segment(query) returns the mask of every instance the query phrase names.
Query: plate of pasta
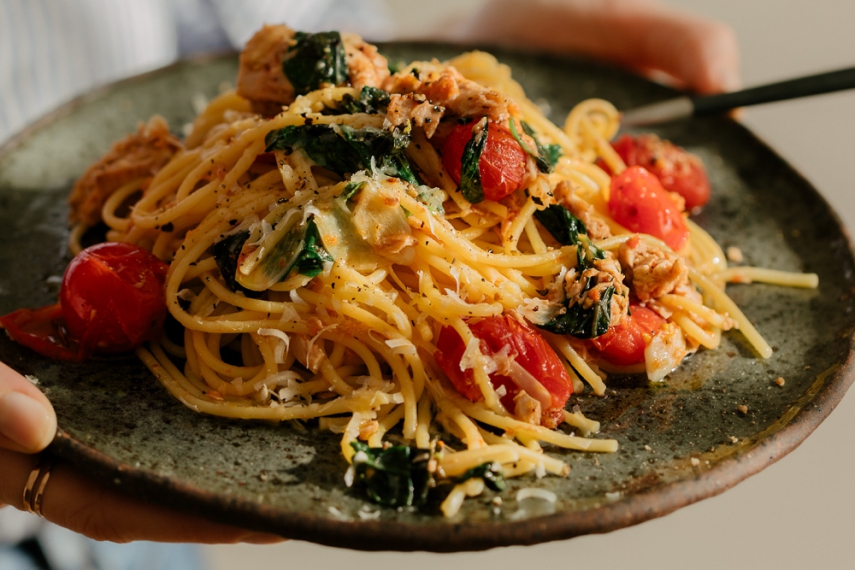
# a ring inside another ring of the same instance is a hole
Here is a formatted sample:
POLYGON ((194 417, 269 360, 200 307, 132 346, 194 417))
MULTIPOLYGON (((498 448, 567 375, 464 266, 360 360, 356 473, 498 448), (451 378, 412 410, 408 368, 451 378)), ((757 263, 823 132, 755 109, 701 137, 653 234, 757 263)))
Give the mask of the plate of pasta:
POLYGON ((360 549, 455 551, 554 540, 636 524, 725 490, 793 450, 831 411, 851 382, 853 257, 836 215, 811 186, 745 128, 725 117, 688 120, 645 133, 621 131, 619 110, 667 97, 670 89, 617 69, 585 61, 499 50, 466 52, 448 45, 390 44, 378 48, 347 32, 304 33, 266 25, 241 54, 178 64, 89 94, 40 122, 0 150, 0 221, 10 236, 0 246, 0 291, 0 359, 35 380, 55 405, 61 430, 51 449, 107 484, 218 520, 295 538, 360 549))

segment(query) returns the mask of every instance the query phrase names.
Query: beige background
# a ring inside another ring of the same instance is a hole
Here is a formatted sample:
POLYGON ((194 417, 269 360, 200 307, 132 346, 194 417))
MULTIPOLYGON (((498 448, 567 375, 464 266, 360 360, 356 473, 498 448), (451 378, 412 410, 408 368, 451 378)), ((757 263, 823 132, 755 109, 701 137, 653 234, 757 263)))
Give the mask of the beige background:
MULTIPOLYGON (((855 455, 851 438, 855 431, 855 395, 850 395, 815 433, 791 455, 720 496, 689 506, 668 516, 610 534, 585 537, 533 547, 496 549, 488 552, 449 555, 352 552, 296 542, 273 546, 218 546, 205 549, 214 569, 255 568, 346 568, 350 570, 390 566, 409 569, 506 568, 694 568, 698 569, 741 568, 855 568, 855 455)), ((743 79, 746 86, 855 64, 855 0, 666 0, 669 4, 723 20, 735 29, 742 47, 743 79)), ((855 200, 853 196, 855 153, 855 91, 778 104, 748 110, 742 120, 803 173, 835 207, 848 227, 855 228, 855 200)))

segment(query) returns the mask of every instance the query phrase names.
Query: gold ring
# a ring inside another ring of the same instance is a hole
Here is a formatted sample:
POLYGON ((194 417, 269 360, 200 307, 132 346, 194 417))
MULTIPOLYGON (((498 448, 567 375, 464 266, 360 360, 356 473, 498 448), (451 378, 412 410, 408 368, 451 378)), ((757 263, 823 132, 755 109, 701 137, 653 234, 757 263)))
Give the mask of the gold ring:
POLYGON ((55 461, 51 456, 42 456, 36 465, 31 471, 28 477, 23 493, 23 505, 26 510, 39 516, 43 516, 41 512, 42 500, 43 494, 52 471, 55 461))

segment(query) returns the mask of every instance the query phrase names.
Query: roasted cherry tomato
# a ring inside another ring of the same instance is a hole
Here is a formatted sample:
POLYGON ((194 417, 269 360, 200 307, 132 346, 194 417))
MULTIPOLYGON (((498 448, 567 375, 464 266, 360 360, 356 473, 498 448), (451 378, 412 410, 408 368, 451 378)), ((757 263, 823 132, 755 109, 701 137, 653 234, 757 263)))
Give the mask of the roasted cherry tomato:
POLYGON ((60 296, 60 303, 34 310, 21 309, 0 318, 0 322, 12 339, 50 358, 74 361, 80 361, 96 353, 113 353, 131 350, 145 341, 158 338, 166 315, 165 297, 163 288, 168 265, 137 246, 125 243, 104 243, 85 249, 72 260, 64 274, 60 296))
POLYGON ((630 313, 623 318, 619 324, 612 327, 604 334, 590 341, 606 361, 619 366, 628 366, 644 362, 644 351, 651 338, 665 322, 663 318, 651 310, 636 304, 630 304, 630 313))
POLYGON ((642 166, 657 177, 666 190, 677 193, 684 198, 687 210, 704 206, 709 200, 711 191, 709 181, 703 164, 697 156, 670 142, 651 134, 636 136, 622 135, 612 146, 628 166, 642 166))
POLYGON ((640 166, 631 166, 619 175, 612 178, 608 206, 613 219, 631 231, 649 234, 662 240, 675 251, 683 248, 689 238, 689 231, 677 205, 660 183, 658 178, 640 166))
POLYGON ((33 350, 38 353, 50 358, 69 361, 79 361, 85 358, 76 342, 70 338, 66 329, 60 303, 33 310, 29 309, 19 309, 7 315, 0 317, 0 323, 12 340, 33 350))
MULTIPOLYGON (((485 198, 498 201, 519 189, 526 171, 526 153, 511 133, 508 127, 495 122, 488 122, 488 138, 480 158, 479 171, 485 198)), ((461 164, 465 146, 473 137, 474 122, 457 126, 448 137, 442 149, 443 165, 456 183, 460 184, 461 164)))
POLYGON ((146 341, 159 337, 166 314, 164 283, 168 265, 137 246, 126 243, 103 243, 85 249, 72 260, 64 273, 60 298, 64 318, 70 335, 79 342, 82 351, 108 353, 128 351, 146 341))
MULTIPOLYGON (((483 319, 470 325, 470 330, 481 342, 481 353, 487 355, 494 355, 507 349, 507 356, 513 359, 545 388, 552 400, 550 409, 541 411, 545 419, 560 413, 573 391, 572 381, 557 355, 537 331, 522 324, 511 316, 497 316, 483 319)), ((472 370, 461 371, 460 364, 466 348, 461 337, 451 326, 445 326, 440 331, 435 359, 460 394, 473 401, 481 400, 482 394, 475 382, 472 370)), ((505 386, 507 393, 502 399, 503 405, 510 410, 514 410, 514 398, 520 391, 518 385, 509 377, 496 372, 489 376, 495 388, 505 386)))

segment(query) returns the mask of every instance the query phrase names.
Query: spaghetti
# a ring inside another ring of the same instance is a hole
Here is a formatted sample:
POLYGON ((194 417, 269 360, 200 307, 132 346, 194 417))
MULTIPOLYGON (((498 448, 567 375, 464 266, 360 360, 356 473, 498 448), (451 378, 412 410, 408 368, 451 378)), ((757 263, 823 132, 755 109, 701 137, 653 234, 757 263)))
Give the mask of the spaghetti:
MULTIPOLYGON (((453 516, 464 497, 480 493, 491 474, 458 479, 483 465, 502 467, 506 477, 527 473, 567 475, 568 466, 544 453, 541 444, 589 452, 615 452, 616 440, 591 438, 600 424, 563 408, 570 391, 605 392, 607 373, 643 373, 659 381, 700 346, 715 350, 724 331, 737 328, 762 358, 772 350, 723 290, 725 282, 758 280, 790 286, 816 287, 816 277, 741 267, 730 270, 721 249, 703 229, 688 221, 687 240, 675 250, 668 240, 629 230, 613 216, 614 180, 630 170, 610 144, 619 127, 619 113, 605 100, 588 100, 573 108, 562 129, 550 122, 511 77, 509 69, 484 52, 467 53, 447 62, 415 62, 393 75, 355 73, 354 65, 377 61, 376 48, 344 35, 350 75, 341 80, 332 69, 315 88, 299 88, 292 76, 297 47, 307 52, 311 36, 295 35, 283 27, 267 27, 258 34, 284 37, 284 48, 266 50, 286 105, 259 94, 258 75, 271 70, 250 60, 261 41, 256 37, 244 52, 239 90, 222 93, 199 114, 183 144, 163 136, 149 147, 174 150, 168 159, 131 173, 97 202, 97 218, 109 225, 107 240, 135 243, 170 264, 165 287, 167 310, 183 328, 183 339, 163 338, 137 350, 137 355, 176 399, 197 412, 227 417, 284 421, 318 419, 320 428, 340 433, 342 456, 356 466, 371 460, 367 450, 383 448, 393 429, 406 444, 428 453, 427 469, 436 477, 459 480, 442 509, 453 516), (488 349, 484 327, 501 319, 508 330, 532 331, 570 381, 564 399, 526 368, 524 350, 488 349), (507 195, 493 200, 484 169, 466 164, 481 146, 481 160, 500 136, 511 136, 523 155, 521 180, 507 195), (610 357, 605 332, 614 336, 647 311, 658 325, 643 332, 642 359, 633 363, 610 357), (451 140, 457 127, 467 131, 457 174, 448 170, 451 140), (439 441, 440 427, 461 442, 439 441)), ((76 211, 75 243, 93 221, 76 211)), ((135 136, 148 140, 163 126, 155 118, 135 136)), ((133 146, 126 143, 118 152, 127 157, 133 146)))

